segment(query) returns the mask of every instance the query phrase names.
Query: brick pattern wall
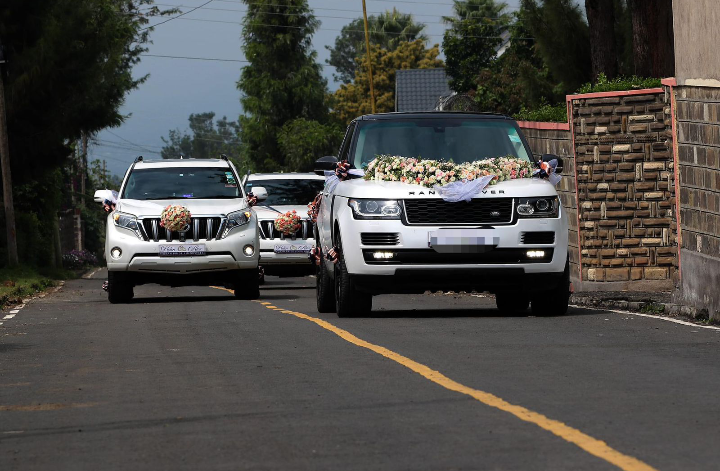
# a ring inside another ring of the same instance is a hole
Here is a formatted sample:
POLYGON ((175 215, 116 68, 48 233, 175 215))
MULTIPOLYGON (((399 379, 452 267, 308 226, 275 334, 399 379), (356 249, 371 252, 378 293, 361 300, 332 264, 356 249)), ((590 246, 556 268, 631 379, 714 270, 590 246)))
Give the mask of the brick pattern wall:
POLYGON ((578 200, 580 215, 579 241, 581 248, 582 280, 593 282, 623 282, 643 280, 667 280, 669 285, 676 275, 677 261, 673 158, 669 95, 657 90, 641 94, 611 96, 599 98, 572 98, 572 112, 577 170, 578 200))
POLYGON ((676 124, 679 168, 681 243, 681 282, 682 302, 709 310, 710 317, 720 320, 720 234, 720 88, 680 87, 676 89, 676 124))
POLYGON ((574 155, 572 151, 572 138, 569 130, 539 129, 531 127, 524 127, 522 121, 520 125, 533 153, 537 159, 543 154, 554 154, 562 157, 564 165, 563 177, 557 188, 563 207, 567 213, 569 226, 569 256, 571 277, 579 278, 578 254, 579 256, 578 241, 577 214, 575 179, 575 168, 574 155))

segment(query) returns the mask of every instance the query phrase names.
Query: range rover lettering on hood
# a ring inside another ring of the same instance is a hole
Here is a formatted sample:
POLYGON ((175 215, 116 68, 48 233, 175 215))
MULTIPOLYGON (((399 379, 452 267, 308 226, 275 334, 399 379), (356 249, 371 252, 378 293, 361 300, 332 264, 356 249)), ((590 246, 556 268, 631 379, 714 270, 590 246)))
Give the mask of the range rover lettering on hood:
MULTIPOLYGON (((424 191, 422 190, 418 192, 414 191, 412 191, 408 192, 408 194, 413 196, 422 195, 436 195, 436 191, 434 190, 430 190, 424 191)), ((485 194, 505 194, 505 190, 484 190, 480 193, 485 194)))

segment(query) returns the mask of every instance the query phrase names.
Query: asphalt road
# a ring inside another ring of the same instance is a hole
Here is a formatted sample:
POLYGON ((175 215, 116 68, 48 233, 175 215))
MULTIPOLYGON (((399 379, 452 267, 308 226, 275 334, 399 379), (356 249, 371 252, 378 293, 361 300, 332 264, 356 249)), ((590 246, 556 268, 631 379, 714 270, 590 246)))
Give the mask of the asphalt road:
POLYGON ((138 288, 132 305, 109 305, 101 288, 102 271, 94 279, 69 281, 61 291, 31 302, 0 326, 0 470, 267 470, 716 470, 720 468, 720 360, 720 331, 632 315, 573 309, 565 317, 500 317, 491 298, 452 295, 384 296, 376 298, 371 318, 342 319, 316 313, 312 278, 284 279, 269 277, 260 302, 237 301, 227 292, 212 288, 167 288, 150 285, 138 288))

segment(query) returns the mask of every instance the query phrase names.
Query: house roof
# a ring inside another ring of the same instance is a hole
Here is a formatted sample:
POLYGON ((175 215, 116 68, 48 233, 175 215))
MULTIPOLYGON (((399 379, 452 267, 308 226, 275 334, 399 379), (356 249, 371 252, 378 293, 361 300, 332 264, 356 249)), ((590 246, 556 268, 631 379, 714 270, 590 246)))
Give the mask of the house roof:
POLYGON ((422 111, 433 110, 439 99, 453 93, 449 86, 448 79, 444 68, 437 68, 433 69, 415 69, 397 70, 396 75, 396 90, 395 111, 422 111))

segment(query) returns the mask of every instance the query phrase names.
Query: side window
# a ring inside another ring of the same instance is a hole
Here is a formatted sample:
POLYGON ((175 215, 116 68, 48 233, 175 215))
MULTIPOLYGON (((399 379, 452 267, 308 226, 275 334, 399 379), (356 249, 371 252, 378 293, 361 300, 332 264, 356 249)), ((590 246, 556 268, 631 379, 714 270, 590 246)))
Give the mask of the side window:
POLYGON ((338 157, 338 160, 342 161, 343 160, 349 160, 349 156, 350 144, 351 144, 356 126, 355 121, 349 125, 342 143, 338 157))

